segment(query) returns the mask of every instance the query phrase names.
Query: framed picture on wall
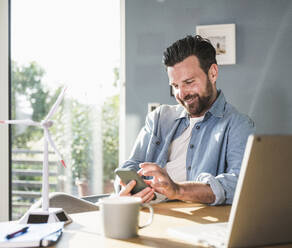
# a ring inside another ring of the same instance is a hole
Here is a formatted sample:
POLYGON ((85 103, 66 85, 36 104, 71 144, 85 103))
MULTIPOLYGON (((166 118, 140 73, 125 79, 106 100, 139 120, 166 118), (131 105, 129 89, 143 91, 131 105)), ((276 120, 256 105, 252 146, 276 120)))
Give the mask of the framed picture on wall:
POLYGON ((219 25, 204 25, 196 26, 196 34, 208 39, 209 39, 212 44, 216 50, 216 55, 217 63, 220 65, 236 64, 236 47, 235 28, 235 24, 221 24, 219 25))

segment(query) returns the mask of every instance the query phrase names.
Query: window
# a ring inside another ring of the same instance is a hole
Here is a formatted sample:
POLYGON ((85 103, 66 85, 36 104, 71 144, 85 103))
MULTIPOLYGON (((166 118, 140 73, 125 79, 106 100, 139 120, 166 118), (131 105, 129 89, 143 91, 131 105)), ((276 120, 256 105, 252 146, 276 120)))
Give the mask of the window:
MULTIPOLYGON (((115 0, 98 1, 94 0, 42 0, 11 0, 11 53, 12 77, 11 81, 12 119, 31 119, 39 122, 43 120, 52 106, 63 87, 68 87, 64 99, 57 112, 53 117, 54 125, 50 129, 54 142, 67 164, 67 168, 63 168, 58 161, 58 158, 49 145, 50 191, 61 191, 80 196, 92 194, 112 192, 114 175, 113 170, 118 166, 119 118, 119 104, 120 27, 120 10, 119 1, 115 0)), ((41 128, 30 126, 12 125, 12 219, 18 219, 41 195, 41 190, 43 150, 43 133, 41 128)))

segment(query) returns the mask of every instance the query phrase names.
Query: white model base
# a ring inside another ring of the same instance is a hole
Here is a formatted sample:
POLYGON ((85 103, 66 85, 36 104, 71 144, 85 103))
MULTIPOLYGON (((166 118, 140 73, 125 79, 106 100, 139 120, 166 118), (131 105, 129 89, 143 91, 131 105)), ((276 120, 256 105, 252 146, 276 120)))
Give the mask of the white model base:
POLYGON ((19 223, 24 224, 32 224, 49 223, 60 222, 62 221, 66 223, 64 224, 68 224, 72 222, 72 220, 62 208, 49 208, 48 211, 44 211, 43 209, 39 208, 35 209, 32 209, 27 211, 23 217, 19 220, 19 223))

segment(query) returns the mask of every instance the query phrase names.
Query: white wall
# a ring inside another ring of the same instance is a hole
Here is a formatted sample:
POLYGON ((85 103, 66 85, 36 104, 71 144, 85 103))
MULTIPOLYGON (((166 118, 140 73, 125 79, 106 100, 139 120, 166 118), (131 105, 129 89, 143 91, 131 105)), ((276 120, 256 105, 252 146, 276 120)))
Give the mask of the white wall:
MULTIPOLYGON (((0 0, 0 58, 0 120, 8 119, 8 94, 9 96, 8 87, 8 74, 9 76, 8 67, 9 63, 8 52, 9 51, 8 46, 8 0, 0 0)), ((0 221, 4 221, 8 220, 9 216, 9 173, 8 134, 8 127, 1 124, 0 129, 0 221)))

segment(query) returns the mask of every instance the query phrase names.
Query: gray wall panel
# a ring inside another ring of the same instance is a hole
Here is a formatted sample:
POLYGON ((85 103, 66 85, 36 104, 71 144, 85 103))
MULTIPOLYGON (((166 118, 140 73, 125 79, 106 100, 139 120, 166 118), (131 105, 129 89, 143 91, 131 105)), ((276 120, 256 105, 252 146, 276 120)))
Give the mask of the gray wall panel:
POLYGON ((157 102, 169 104, 176 104, 175 100, 169 96, 168 79, 164 68, 161 64, 163 50, 174 41, 183 37, 187 34, 194 34, 196 25, 204 25, 232 23, 236 23, 236 65, 219 66, 219 77, 216 85, 223 90, 227 100, 235 106, 240 111, 250 115, 255 121, 257 126, 257 133, 292 133, 292 85, 290 73, 291 68, 292 40, 292 0, 231 0, 227 1, 199 0, 126 0, 126 113, 126 137, 131 137, 126 142, 126 157, 128 156, 135 137, 144 123, 148 102, 157 102), (135 119, 136 125, 129 123, 135 119))

